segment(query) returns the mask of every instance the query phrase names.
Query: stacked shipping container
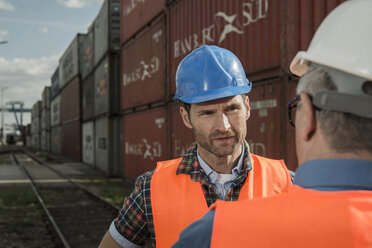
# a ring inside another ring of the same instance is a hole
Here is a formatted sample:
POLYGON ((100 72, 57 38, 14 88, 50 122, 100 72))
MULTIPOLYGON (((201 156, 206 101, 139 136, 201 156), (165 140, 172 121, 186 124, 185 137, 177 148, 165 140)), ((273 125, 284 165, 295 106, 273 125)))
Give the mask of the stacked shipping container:
POLYGON ((106 0, 99 13, 86 34, 77 36, 61 58, 59 66, 52 78, 51 95, 51 122, 52 152, 92 165, 110 175, 120 175, 129 180, 133 180, 142 172, 156 168, 156 161, 182 156, 194 139, 192 131, 185 127, 180 117, 178 104, 173 102, 175 90, 175 75, 178 64, 191 51, 203 44, 213 44, 229 49, 240 58, 249 80, 253 81, 253 88, 250 94, 251 117, 247 122, 247 140, 253 153, 273 158, 284 158, 289 168, 294 170, 297 166, 294 142, 294 130, 287 123, 287 103, 295 94, 297 79, 292 77, 288 70, 288 65, 298 50, 306 49, 316 29, 327 14, 344 0, 308 1, 286 0, 161 0, 143 1, 121 0, 119 5, 119 0, 106 0))
POLYGON ((41 101, 37 101, 33 106, 32 108, 31 119, 31 125, 32 147, 34 147, 36 149, 40 149, 40 145, 41 127, 40 129, 41 121, 41 101))
POLYGON ((41 115, 41 124, 40 149, 43 151, 47 151, 48 153, 51 149, 51 145, 50 128, 51 127, 50 122, 51 117, 50 116, 50 103, 51 91, 51 87, 45 87, 43 92, 42 94, 41 115))

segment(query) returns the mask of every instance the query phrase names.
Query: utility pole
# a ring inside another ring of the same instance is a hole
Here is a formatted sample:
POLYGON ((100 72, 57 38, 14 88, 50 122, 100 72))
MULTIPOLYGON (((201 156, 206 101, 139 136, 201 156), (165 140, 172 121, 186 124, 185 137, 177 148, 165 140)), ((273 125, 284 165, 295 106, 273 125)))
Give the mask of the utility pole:
POLYGON ((0 136, 1 140, 1 144, 4 144, 4 111, 3 96, 3 92, 8 88, 6 87, 2 87, 1 90, 1 132, 0 136))

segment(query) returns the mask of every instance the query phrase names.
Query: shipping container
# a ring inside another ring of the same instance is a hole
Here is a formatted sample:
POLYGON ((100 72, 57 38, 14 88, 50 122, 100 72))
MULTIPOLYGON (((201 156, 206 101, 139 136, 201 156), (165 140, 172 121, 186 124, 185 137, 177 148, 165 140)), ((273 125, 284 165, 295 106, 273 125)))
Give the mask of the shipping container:
POLYGON ((195 142, 194 134, 192 130, 186 127, 181 117, 179 109, 181 105, 178 103, 173 103, 169 105, 169 112, 171 123, 170 122, 171 127, 170 127, 168 135, 170 139, 170 152, 171 158, 176 158, 185 155, 187 150, 191 144, 195 142))
POLYGON ((61 99, 60 95, 58 95, 52 100, 51 105, 51 112, 50 116, 51 120, 51 127, 56 126, 61 124, 61 99))
POLYGON ((120 19, 122 27, 121 30, 121 44, 125 43, 129 39, 133 37, 133 35, 139 31, 153 19, 163 11, 165 10, 166 4, 166 0, 137 1, 129 0, 121 0, 120 13, 120 19))
POLYGON ((82 126, 82 161, 87 164, 92 165, 94 165, 95 145, 94 128, 94 121, 90 121, 85 123, 82 126))
POLYGON ((36 150, 40 150, 40 133, 35 133, 31 135, 32 139, 32 147, 36 149, 36 150))
POLYGON ((93 71, 95 63, 94 60, 94 28, 91 28, 85 36, 81 36, 79 40, 79 65, 81 77, 83 80, 93 71))
POLYGON ((110 117, 109 134, 110 139, 109 142, 109 149, 110 147, 109 156, 109 175, 111 176, 122 177, 123 173, 123 164, 122 160, 123 156, 122 156, 123 132, 122 117, 120 116, 110 117))
POLYGON ((42 104, 41 109, 50 109, 51 95, 51 87, 47 86, 45 86, 42 95, 42 104))
POLYGON ((95 122, 95 164, 98 169, 106 174, 109 174, 109 119, 105 117, 104 118, 96 119, 95 122))
POLYGON ((134 39, 126 44, 121 53, 121 105, 123 110, 160 101, 166 101, 166 38, 166 28, 164 16, 161 16, 160 19, 155 20, 151 25, 146 28, 134 39))
POLYGON ((81 125, 80 120, 74 120, 76 121, 64 122, 62 125, 61 131, 62 143, 62 149, 61 154, 62 156, 74 161, 81 161, 81 125))
POLYGON ((80 79, 79 77, 75 77, 62 91, 60 95, 61 95, 61 104, 60 106, 61 110, 61 120, 62 124, 65 122, 80 120, 80 79))
POLYGON ((40 133, 41 128, 40 125, 40 117, 32 117, 31 126, 31 134, 36 134, 40 133))
POLYGON ((287 0, 236 0, 232 1, 224 0, 180 0, 174 2, 169 8, 168 14, 169 32, 169 54, 170 66, 169 70, 170 90, 170 97, 174 97, 175 89, 175 76, 178 65, 183 58, 193 50, 203 44, 211 44, 226 48, 234 53, 241 61, 249 79, 254 81, 278 76, 289 73, 288 68, 290 62, 298 51, 307 48, 313 34, 325 15, 344 0, 309 1, 287 0))
POLYGON ((60 82, 59 78, 60 74, 59 67, 57 67, 51 78, 51 90, 50 88, 51 100, 52 100, 59 95, 59 88, 60 82))
POLYGON ((62 56, 59 61, 60 74, 59 79, 60 83, 59 87, 60 91, 73 79, 77 76, 79 75, 79 41, 80 37, 85 36, 87 36, 83 34, 77 34, 66 50, 62 56))
POLYGON ((41 115, 41 101, 37 101, 33 106, 32 108, 31 117, 40 117, 41 115))
POLYGON ((97 67, 94 73, 95 94, 94 105, 95 116, 98 116, 106 114, 115 114, 120 112, 120 91, 119 68, 119 56, 115 54, 108 54, 101 62, 97 67))
POLYGON ((291 80, 283 78, 278 78, 253 84, 252 91, 248 94, 250 101, 250 117, 247 122, 247 134, 246 139, 250 146, 250 151, 255 154, 275 159, 284 159, 288 168, 294 170, 297 166, 297 160, 295 148, 294 128, 288 122, 287 103, 295 97, 296 93, 297 80, 291 80))
POLYGON ((95 89, 94 78, 94 74, 92 74, 82 81, 82 119, 85 121, 92 119, 94 117, 95 97, 95 89))
POLYGON ((61 130, 61 126, 59 125, 57 126, 53 126, 51 129, 51 149, 52 153, 57 155, 61 155, 62 147, 62 141, 61 130))
POLYGON ((41 132, 40 141, 40 148, 42 151, 46 151, 47 152, 51 151, 51 139, 50 132, 45 130, 41 132))
POLYGON ((116 52, 120 51, 120 0, 105 0, 103 4, 99 13, 94 22, 94 44, 95 42, 94 51, 94 57, 95 65, 97 65, 104 56, 110 51, 116 52))
POLYGON ((30 135, 26 136, 26 144, 24 144, 28 147, 32 147, 33 146, 32 141, 32 137, 33 136, 30 135))
POLYGON ((133 181, 136 177, 145 172, 155 169, 157 161, 161 161, 165 160, 167 156, 166 154, 167 118, 167 108, 157 108, 124 116, 123 117, 123 153, 123 176, 125 179, 133 181))
POLYGON ((50 123, 50 118, 51 120, 50 113, 50 109, 43 109, 41 113, 41 123, 40 125, 41 131, 45 131, 45 130, 49 131, 51 126, 50 123))

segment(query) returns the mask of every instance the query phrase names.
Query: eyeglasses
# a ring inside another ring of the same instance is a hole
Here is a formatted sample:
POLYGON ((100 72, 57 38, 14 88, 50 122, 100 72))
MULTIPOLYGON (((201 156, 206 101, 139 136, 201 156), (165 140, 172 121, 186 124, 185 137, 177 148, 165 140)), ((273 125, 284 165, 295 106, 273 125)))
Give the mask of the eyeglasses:
POLYGON ((288 119, 290 124, 294 127, 295 127, 294 120, 292 113, 292 110, 297 107, 299 101, 301 100, 300 95, 297 96, 292 100, 288 103, 288 119))

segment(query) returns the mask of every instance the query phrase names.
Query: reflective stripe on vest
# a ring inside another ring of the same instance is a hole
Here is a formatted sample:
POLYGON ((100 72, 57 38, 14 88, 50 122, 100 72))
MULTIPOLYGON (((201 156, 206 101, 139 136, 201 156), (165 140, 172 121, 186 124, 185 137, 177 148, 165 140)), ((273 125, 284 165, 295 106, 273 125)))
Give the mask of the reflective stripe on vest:
MULTIPOLYGON (((174 160, 159 162, 151 180, 151 200, 157 247, 169 247, 178 240, 179 234, 182 230, 194 221, 202 217, 208 210, 207 203, 201 186, 199 182, 195 182, 190 179, 190 175, 182 174, 176 175, 177 168, 182 158, 174 159, 174 160)), ((291 184, 290 176, 283 161, 269 159, 251 154, 252 168, 242 188, 239 196, 239 200, 250 199, 257 197, 267 196, 283 192, 289 191, 291 184)))
POLYGON ((211 247, 215 248, 224 247, 250 247, 269 248, 273 247, 286 248, 303 248, 318 247, 323 248, 372 247, 372 192, 364 191, 324 192, 300 188, 299 186, 293 186, 292 192, 263 199, 227 203, 220 201, 212 206, 215 210, 211 247))

